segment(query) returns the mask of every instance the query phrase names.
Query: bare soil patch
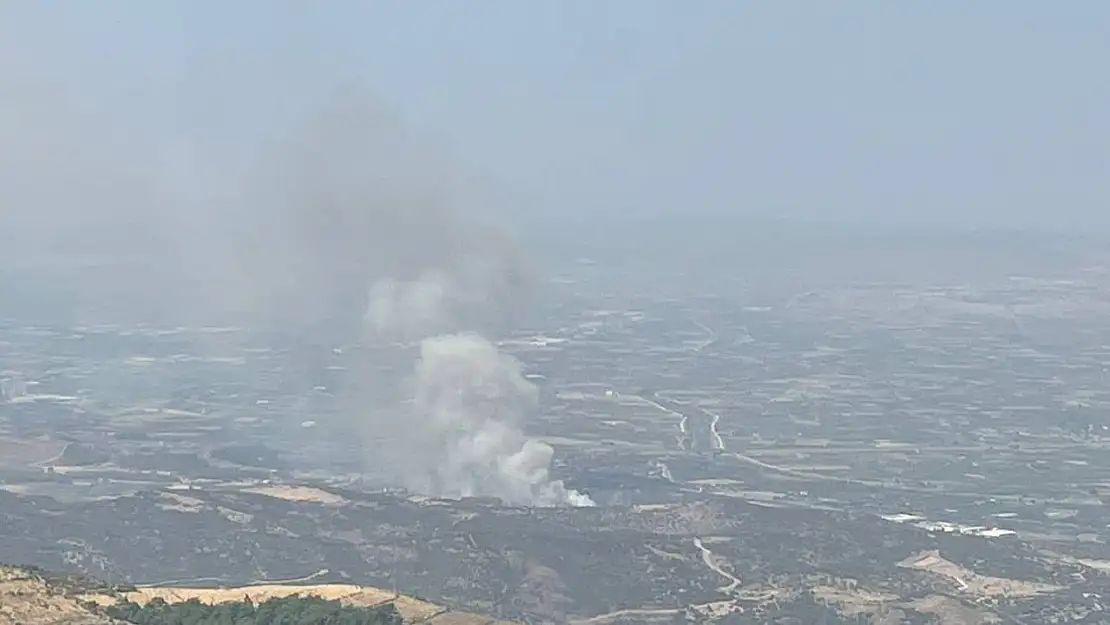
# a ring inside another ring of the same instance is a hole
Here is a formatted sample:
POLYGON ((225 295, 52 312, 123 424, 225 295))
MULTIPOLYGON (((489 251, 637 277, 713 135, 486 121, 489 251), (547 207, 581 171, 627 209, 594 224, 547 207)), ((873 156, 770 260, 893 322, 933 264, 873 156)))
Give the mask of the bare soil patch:
POLYGON ((937 550, 918 553, 898 563, 900 567, 922 571, 950 579, 955 582, 962 592, 981 597, 1005 596, 1018 598, 1035 596, 1040 594, 1060 591, 1062 587, 1053 585, 989 576, 981 575, 943 558, 937 550))
POLYGON ((0 567, 0 625, 53 625, 59 623, 80 623, 84 625, 95 625, 108 624, 109 620, 87 609, 74 599, 57 592, 42 580, 21 570, 0 567))
POLYGON ((262 487, 244 489, 244 492, 258 494, 291 501, 314 502, 329 505, 342 505, 348 503, 346 499, 340 496, 318 488, 302 486, 266 486, 262 487))

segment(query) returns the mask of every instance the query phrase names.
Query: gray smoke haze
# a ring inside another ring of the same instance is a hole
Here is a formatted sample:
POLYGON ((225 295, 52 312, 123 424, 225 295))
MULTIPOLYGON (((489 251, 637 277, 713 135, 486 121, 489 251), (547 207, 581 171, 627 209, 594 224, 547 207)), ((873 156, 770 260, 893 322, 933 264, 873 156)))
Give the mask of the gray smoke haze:
POLYGON ((267 156, 253 170, 243 197, 245 221, 236 224, 235 265, 265 299, 265 309, 273 314, 286 314, 286 323, 303 323, 337 316, 345 323, 369 323, 377 334, 399 340, 416 340, 428 334, 462 327, 478 330, 502 323, 527 281, 525 264, 520 252, 502 232, 473 216, 477 211, 461 205, 459 174, 444 148, 422 141, 372 96, 358 89, 338 89, 286 138, 269 146, 267 156), (269 221, 260 229, 256 222, 257 206, 269 207, 269 221))
MULTIPOLYGON (((187 147, 165 144, 119 122, 108 106, 98 108, 69 92, 44 61, 0 66, 0 256, 19 272, 31 257, 57 265, 81 266, 81 278, 68 287, 81 312, 114 303, 130 313, 148 305, 193 325, 231 319, 241 325, 271 329, 343 344, 353 362, 342 394, 341 424, 364 435, 367 469, 392 484, 437 497, 492 496, 517 505, 591 505, 590 500, 549 477, 553 448, 525 437, 524 423, 537 409, 535 392, 515 361, 482 336, 505 328, 529 280, 524 255, 501 230, 474 216, 483 210, 467 192, 467 173, 448 150, 410 130, 376 98, 360 89, 344 88, 325 93, 287 128, 263 135, 234 129, 251 123, 248 118, 226 120, 227 134, 197 137, 187 147)), ((268 106, 267 95, 242 93, 237 112, 268 106)))
POLYGON ((369 467, 389 480, 419 492, 443 497, 493 496, 515 505, 593 505, 589 498, 566 488, 548 474, 553 448, 525 437, 522 423, 537 410, 535 387, 522 376, 520 364, 477 333, 502 324, 522 290, 527 273, 517 250, 498 230, 469 219, 454 204, 450 169, 432 148, 409 138, 404 126, 361 94, 343 92, 288 147, 282 161, 289 165, 291 187, 273 200, 280 203, 301 247, 292 257, 306 273, 292 282, 299 297, 325 298, 361 295, 361 374, 393 380, 407 359, 413 374, 391 391, 378 381, 359 380, 349 410, 366 433, 369 467), (419 356, 389 344, 419 342, 419 356), (325 285, 325 292, 303 290, 305 285, 325 285))
MULTIPOLYGON (((454 203, 452 169, 433 147, 414 140, 404 126, 363 93, 342 91, 289 142, 281 147, 274 165, 283 183, 271 201, 280 208, 290 238, 251 265, 270 267, 281 257, 289 291, 275 290, 293 305, 306 299, 335 304, 334 310, 349 312, 353 296, 361 311, 357 370, 368 379, 357 380, 347 410, 367 435, 368 467, 393 482, 422 493, 444 497, 493 496, 515 505, 592 505, 592 501, 549 477, 553 448, 525 437, 522 424, 537 409, 535 387, 522 376, 519 363, 477 333, 503 324, 524 287, 527 272, 517 249, 496 229, 466 216, 454 203), (412 373, 392 390, 380 379, 394 380, 406 363, 412 373), (390 347, 390 343, 419 343, 419 357, 410 349, 390 347)), ((265 241, 246 249, 265 249, 265 241)))

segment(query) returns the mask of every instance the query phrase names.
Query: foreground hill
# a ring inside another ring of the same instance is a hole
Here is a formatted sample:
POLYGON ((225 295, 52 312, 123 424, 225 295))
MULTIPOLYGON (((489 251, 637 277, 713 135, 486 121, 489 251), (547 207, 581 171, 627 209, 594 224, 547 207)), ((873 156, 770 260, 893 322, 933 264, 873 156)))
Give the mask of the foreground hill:
POLYGON ((40 571, 16 567, 0 566, 0 625, 42 625, 68 623, 87 625, 108 624, 114 622, 98 611, 84 605, 77 597, 83 592, 94 590, 83 583, 66 583, 67 578, 50 579, 40 571))
MULTIPOLYGON (((679 504, 581 509, 515 509, 475 500, 445 502, 335 488, 285 488, 216 484, 201 488, 169 488, 107 499, 67 502, 0 491, 0 557, 95 578, 159 588, 132 595, 137 602, 156 598, 205 600, 269 592, 258 580, 305 592, 305 584, 331 582, 326 591, 346 600, 385 598, 380 587, 397 588, 453 610, 432 620, 445 625, 463 613, 494 614, 517 621, 609 625, 715 622, 720 625, 819 623, 850 625, 872 621, 903 624, 977 625, 997 622, 1056 623, 1106 622, 1102 596, 1110 596, 1110 545, 1094 541, 1029 541, 1015 535, 997 538, 931 529, 874 515, 759 505, 729 497, 691 494, 700 499, 679 504)), ((397 605, 410 622, 429 614, 420 602, 408 613, 403 599, 397 605)))
POLYGON ((234 603, 248 601, 258 604, 271 600, 299 596, 338 601, 346 606, 370 608, 392 604, 405 623, 426 623, 430 625, 510 625, 482 615, 450 610, 428 602, 376 588, 345 584, 296 585, 288 584, 253 585, 234 588, 193 588, 171 587, 145 588, 114 588, 86 577, 55 575, 33 568, 0 565, 0 625, 106 625, 122 623, 107 616, 106 609, 124 602, 142 605, 157 601, 173 604, 194 600, 206 605, 234 603))

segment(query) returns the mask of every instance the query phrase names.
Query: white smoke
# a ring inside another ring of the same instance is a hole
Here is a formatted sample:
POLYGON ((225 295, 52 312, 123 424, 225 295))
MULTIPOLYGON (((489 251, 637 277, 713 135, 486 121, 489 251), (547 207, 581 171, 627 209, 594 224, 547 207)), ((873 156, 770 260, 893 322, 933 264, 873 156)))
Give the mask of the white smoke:
POLYGON ((366 319, 380 335, 396 334, 398 338, 418 337, 431 329, 447 330, 455 325, 454 317, 450 310, 450 304, 452 300, 451 285, 441 271, 428 271, 415 281, 404 282, 391 278, 384 279, 372 285, 366 319))
POLYGON ((520 363, 477 334, 453 334, 430 337, 421 342, 420 359, 416 367, 414 412, 418 420, 423 424, 427 442, 440 457, 431 480, 438 488, 438 495, 447 497, 494 496, 515 505, 558 506, 562 505, 593 506, 589 497, 564 487, 561 481, 550 479, 549 468, 554 450, 548 445, 525 438, 520 422, 537 408, 536 388, 522 376, 520 363))
POLYGON ((458 327, 460 297, 465 292, 449 270, 428 270, 411 282, 387 278, 373 285, 366 318, 371 330, 377 337, 418 339, 420 348, 412 383, 413 395, 388 426, 409 429, 386 440, 387 449, 378 448, 405 487, 431 495, 452 498, 479 496, 496 497, 512 505, 553 506, 593 506, 592 499, 551 478, 549 470, 554 451, 550 445, 526 438, 522 423, 538 409, 536 387, 522 375, 520 363, 475 332, 448 333, 449 329, 458 327))

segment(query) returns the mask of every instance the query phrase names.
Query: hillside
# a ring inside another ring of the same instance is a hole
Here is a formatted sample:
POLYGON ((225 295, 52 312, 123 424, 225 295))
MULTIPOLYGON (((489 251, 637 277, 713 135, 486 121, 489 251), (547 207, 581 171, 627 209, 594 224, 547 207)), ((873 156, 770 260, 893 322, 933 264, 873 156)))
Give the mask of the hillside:
POLYGON ((95 592, 101 590, 91 585, 65 583, 64 579, 52 579, 38 570, 0 565, 0 625, 48 625, 59 624, 90 625, 111 624, 112 620, 84 606, 78 597, 84 592, 95 592))
POLYGON ((114 589, 99 581, 81 577, 55 575, 33 568, 0 565, 0 625, 107 625, 118 622, 104 615, 103 609, 125 600, 140 605, 159 599, 170 604, 195 600, 207 605, 240 602, 249 599, 255 603, 294 596, 307 596, 339 601, 345 605, 360 607, 380 606, 391 602, 406 624, 451 625, 509 625, 484 616, 450 610, 428 602, 376 588, 345 584, 297 585, 289 584, 262 584, 231 588, 195 588, 173 587, 114 589))

